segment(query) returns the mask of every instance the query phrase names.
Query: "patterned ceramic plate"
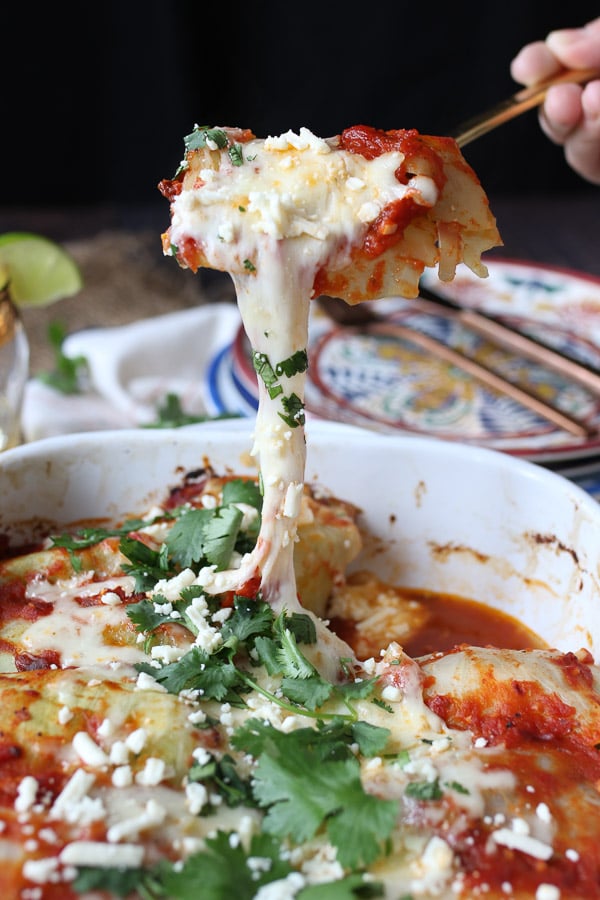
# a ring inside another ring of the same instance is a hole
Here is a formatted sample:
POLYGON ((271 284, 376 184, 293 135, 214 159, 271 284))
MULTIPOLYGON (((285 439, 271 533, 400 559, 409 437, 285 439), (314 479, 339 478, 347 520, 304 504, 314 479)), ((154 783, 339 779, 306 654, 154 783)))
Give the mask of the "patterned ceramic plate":
MULTIPOLYGON (((515 401, 489 388, 406 338, 370 333, 368 328, 337 327, 315 303, 311 311, 309 355, 310 364, 306 398, 307 409, 317 417, 359 425, 382 432, 428 434, 452 441, 475 443, 556 466, 575 460, 588 461, 600 457, 600 397, 537 363, 532 363, 496 347, 458 322, 451 312, 431 312, 425 303, 391 298, 373 303, 373 308, 390 321, 429 336, 491 368, 569 414, 583 419, 599 433, 591 438, 576 438, 515 401)), ((483 310, 600 371, 600 280, 577 273, 518 261, 498 260, 488 263, 489 279, 479 279, 462 266, 452 284, 444 285, 431 272, 423 279, 425 286, 463 306, 483 310)), ((230 387, 245 408, 256 408, 256 383, 244 335, 241 331, 220 367, 228 366, 230 387)))
MULTIPOLYGON (((600 433, 591 438, 576 438, 509 398, 489 388, 406 338, 372 333, 367 329, 334 328, 321 313, 313 314, 307 406, 319 414, 385 430, 433 435, 448 440, 474 443, 544 462, 600 454, 600 433)), ((461 269, 453 284, 443 285, 428 275, 425 285, 462 306, 481 309, 600 371, 600 280, 561 270, 519 262, 499 261, 489 264, 490 278, 482 280, 461 269)), ((538 364, 518 358, 486 341, 457 321, 451 312, 430 312, 423 303, 391 299, 378 302, 375 308, 390 321, 431 337, 468 356, 591 426, 600 430, 600 396, 538 364)))

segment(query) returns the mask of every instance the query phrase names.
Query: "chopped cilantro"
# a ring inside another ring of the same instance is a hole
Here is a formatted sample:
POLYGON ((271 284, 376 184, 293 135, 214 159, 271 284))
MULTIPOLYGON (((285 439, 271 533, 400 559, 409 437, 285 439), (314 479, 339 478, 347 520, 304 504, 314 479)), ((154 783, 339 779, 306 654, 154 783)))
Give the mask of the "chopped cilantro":
POLYGON ((376 697, 373 697, 371 702, 375 705, 392 715, 394 711, 392 707, 380 698, 376 697))
POLYGON ((179 397, 173 393, 168 393, 157 407, 157 421, 141 426, 145 428, 171 428, 221 419, 239 418, 238 414, 228 413, 224 413, 216 416, 187 414, 183 409, 179 397))
MULTIPOLYGON (((139 631, 145 633, 150 633, 158 627, 168 621, 172 621, 169 614, 156 612, 154 603, 147 600, 142 600, 137 603, 128 605, 126 611, 129 618, 136 626, 139 631)), ((154 599, 158 602, 158 597, 154 599)))
POLYGON ((39 380, 61 393, 69 395, 81 393, 89 376, 89 366, 86 357, 82 356, 68 357, 63 353, 63 346, 67 333, 65 326, 61 322, 53 321, 48 327, 48 338, 54 355, 54 367, 51 371, 41 372, 36 376, 39 380))
POLYGON ((284 413, 279 413, 280 416, 287 425, 293 428, 305 424, 304 404, 300 398, 293 392, 290 396, 282 398, 282 405, 284 409, 284 413))
POLYGON ((178 660, 159 668, 143 663, 137 664, 136 668, 151 675, 171 693, 178 694, 184 690, 200 690, 204 699, 213 699, 220 702, 228 702, 234 705, 241 705, 239 693, 248 690, 235 665, 217 654, 212 656, 201 648, 195 646, 178 660))
POLYGON ((133 576, 135 580, 135 587, 136 591, 144 592, 152 589, 155 583, 171 574, 175 574, 173 570, 169 568, 168 562, 163 551, 153 549, 141 541, 126 535, 120 539, 119 548, 123 554, 131 563, 123 564, 122 568, 125 573, 133 576))
POLYGON ((442 798, 443 792, 440 786, 439 779, 436 778, 434 781, 413 782, 408 784, 405 790, 406 795, 415 799, 429 801, 434 801, 442 798))
POLYGON ((155 882, 149 872, 142 869, 126 869, 99 867, 81 867, 72 885, 75 891, 82 893, 98 891, 105 891, 117 897, 126 897, 136 891, 142 896, 150 898, 161 897, 160 885, 155 882))
MULTIPOLYGON (((291 356, 279 362, 274 367, 265 353, 254 352, 252 357, 254 369, 265 385, 271 399, 275 398, 284 394, 284 390, 279 381, 280 376, 290 377, 305 371, 308 367, 308 359, 306 350, 299 350, 291 356)), ((304 404, 297 394, 292 393, 288 396, 282 396, 281 403, 284 411, 278 414, 289 427, 294 428, 305 424, 304 404)))
POLYGON ((243 165, 244 160, 242 144, 235 144, 229 147, 229 156, 231 161, 233 165, 237 167, 243 165))
POLYGON ((229 619, 223 624, 221 631, 224 643, 231 646, 234 640, 239 644, 247 644, 251 647, 258 636, 270 634, 272 630, 274 619, 272 607, 262 600, 254 600, 236 596, 234 600, 233 612, 229 619))
POLYGON ((470 792, 468 788, 467 788, 459 782, 453 780, 445 783, 445 786, 456 792, 467 796, 470 792))
POLYGON ((253 366, 258 376, 260 377, 268 391, 270 397, 273 399, 283 393, 283 388, 278 383, 277 377, 267 355, 263 353, 255 352, 252 356, 253 366))
MULTIPOLYGON (((311 885, 303 889, 297 894, 298 900, 355 900, 359 898, 367 900, 384 896, 384 888, 381 883, 369 880, 361 873, 354 873, 340 880, 319 884, 311 885)), ((407 900, 407 898, 401 898, 401 900, 407 900)))
POLYGON ((195 763, 188 772, 188 780, 194 782, 209 782, 211 786, 210 793, 217 791, 228 807, 234 808, 243 805, 250 807, 256 806, 252 793, 250 779, 244 779, 238 773, 234 759, 228 754, 224 754, 219 760, 212 756, 205 764, 195 763))
POLYGON ((210 143, 215 144, 218 149, 223 149, 228 146, 229 140, 226 133, 221 129, 195 125, 192 133, 184 137, 184 143, 186 151, 193 151, 208 146, 210 150, 210 143))
POLYGON ((304 372, 308 369, 308 357, 306 349, 297 351, 289 357, 279 362, 275 367, 275 372, 277 376, 284 375, 288 377, 304 372))

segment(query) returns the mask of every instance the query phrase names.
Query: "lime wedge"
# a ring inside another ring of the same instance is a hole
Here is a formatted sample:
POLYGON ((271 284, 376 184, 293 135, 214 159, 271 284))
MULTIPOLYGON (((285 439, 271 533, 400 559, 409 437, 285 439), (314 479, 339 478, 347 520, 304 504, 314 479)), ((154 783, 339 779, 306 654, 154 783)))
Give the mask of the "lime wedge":
POLYGON ((0 287, 7 285, 11 298, 17 306, 43 306, 63 298, 76 294, 82 287, 82 280, 80 272, 76 264, 69 254, 59 245, 51 240, 36 234, 24 232, 11 232, 0 235, 0 287))

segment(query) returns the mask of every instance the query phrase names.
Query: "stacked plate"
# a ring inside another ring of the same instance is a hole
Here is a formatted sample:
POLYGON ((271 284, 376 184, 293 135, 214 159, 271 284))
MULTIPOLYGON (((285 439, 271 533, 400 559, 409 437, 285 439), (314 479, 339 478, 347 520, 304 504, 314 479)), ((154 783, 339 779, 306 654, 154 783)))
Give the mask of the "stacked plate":
MULTIPOLYGON (((524 457, 567 475, 600 498, 600 397, 562 375, 494 346, 459 322, 450 310, 430 312, 423 303, 392 298, 376 302, 377 312, 414 331, 421 332, 473 358, 569 414, 585 420, 597 434, 578 439, 513 400, 478 383, 462 371, 406 339, 337 325, 315 303, 311 309, 308 376, 306 408, 316 418, 345 422, 381 432, 429 435, 450 441, 477 444, 524 457)), ((600 370, 600 280, 574 272, 518 261, 500 260, 489 263, 489 279, 481 280, 462 267, 453 282, 444 286, 429 272, 423 282, 435 292, 466 307, 482 310, 593 368, 600 370)), ((254 416, 257 406, 257 385, 246 336, 241 327, 232 343, 211 360, 208 370, 208 392, 215 414, 230 413, 254 416)))

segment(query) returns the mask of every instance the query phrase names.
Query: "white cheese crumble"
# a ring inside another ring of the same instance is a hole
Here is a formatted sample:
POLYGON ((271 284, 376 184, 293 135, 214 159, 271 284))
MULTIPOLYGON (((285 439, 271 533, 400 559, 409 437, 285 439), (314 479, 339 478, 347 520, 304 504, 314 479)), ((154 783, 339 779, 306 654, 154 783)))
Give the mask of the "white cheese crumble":
POLYGON ((183 589, 190 586, 195 582, 196 576, 192 569, 187 568, 183 570, 178 574, 169 579, 164 579, 157 582, 152 590, 151 595, 154 596, 159 595, 167 600, 172 602, 179 600, 183 589))
POLYGON ((144 672, 139 672, 136 682, 136 690, 153 691, 168 693, 167 689, 148 673, 144 672))
POLYGON ((185 785, 186 804, 191 815, 198 815, 207 802, 208 796, 207 791, 204 785, 198 782, 192 782, 185 785))
POLYGON ((156 786, 167 777, 167 767, 164 760, 156 757, 148 757, 145 761, 143 769, 135 775, 135 783, 146 786, 156 786))
POLYGON ((129 818, 120 821, 109 828, 107 834, 107 840, 111 843, 119 843, 125 838, 130 838, 136 840, 139 836, 140 832, 162 825, 165 820, 167 815, 167 811, 163 806, 151 798, 139 813, 129 818))
POLYGON ((73 748, 82 761, 87 765, 100 768, 108 764, 109 758, 105 752, 93 739, 87 732, 80 731, 75 734, 72 741, 73 748))
POLYGON ((147 739, 147 732, 144 728, 140 727, 129 734, 125 740, 126 747, 132 752, 137 755, 144 749, 147 739))
POLYGON ((38 782, 33 776, 27 775, 22 779, 17 788, 17 796, 14 803, 15 812, 21 813, 28 812, 35 803, 38 789, 38 782))
POLYGON ((35 859, 28 859, 24 862, 22 871, 25 878, 37 884, 44 884, 58 881, 59 860, 55 857, 35 859))
POLYGON ((104 842, 88 841, 76 841, 66 845, 59 855, 60 861, 64 864, 76 866, 88 866, 106 868, 139 868, 144 862, 144 848, 136 844, 127 844, 111 845, 104 842))
POLYGON ((553 850, 552 846, 546 844, 527 833, 521 830, 515 830, 511 828, 501 828, 491 834, 492 838, 495 843, 506 847, 512 849, 520 851, 537 859, 544 860, 549 860, 553 854, 553 850))
POLYGON ((84 827, 95 821, 101 820, 105 814, 104 806, 100 797, 92 798, 88 796, 89 791, 95 782, 95 775, 79 768, 73 774, 60 793, 56 798, 50 810, 49 816, 51 820, 59 820, 84 827))
POLYGON ((543 883, 545 884, 540 884, 536 890, 535 900, 560 900, 561 892, 555 885, 543 883))

